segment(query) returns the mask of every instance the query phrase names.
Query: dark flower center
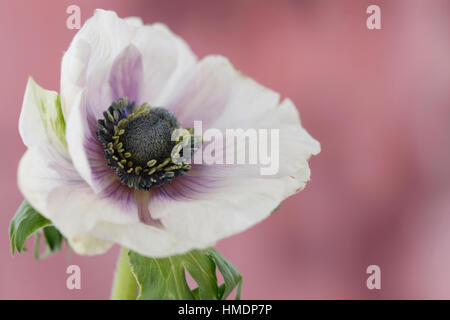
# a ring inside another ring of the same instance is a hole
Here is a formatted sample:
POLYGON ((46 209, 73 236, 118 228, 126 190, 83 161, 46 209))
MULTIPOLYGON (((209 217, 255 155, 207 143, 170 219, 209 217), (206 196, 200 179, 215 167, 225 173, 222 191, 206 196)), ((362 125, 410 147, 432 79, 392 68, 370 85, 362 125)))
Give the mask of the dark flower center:
MULTIPOLYGON (((192 167, 188 164, 173 160, 172 153, 175 147, 180 147, 181 141, 172 141, 172 135, 175 129, 181 129, 178 121, 173 113, 163 108, 149 106, 145 104, 135 108, 135 103, 130 101, 126 98, 121 98, 113 103, 103 114, 104 118, 97 121, 97 136, 104 148, 104 156, 109 167, 115 170, 122 183, 139 190, 149 190, 182 175, 192 167)), ((194 152, 194 139, 188 149, 194 152)))
POLYGON ((121 137, 124 149, 131 153, 130 160, 139 166, 145 166, 149 160, 155 159, 158 162, 163 162, 166 158, 170 156, 172 150, 176 143, 171 140, 172 131, 179 127, 178 121, 172 113, 165 109, 161 108, 151 108, 148 113, 139 117, 131 119, 125 129, 124 133, 121 137))

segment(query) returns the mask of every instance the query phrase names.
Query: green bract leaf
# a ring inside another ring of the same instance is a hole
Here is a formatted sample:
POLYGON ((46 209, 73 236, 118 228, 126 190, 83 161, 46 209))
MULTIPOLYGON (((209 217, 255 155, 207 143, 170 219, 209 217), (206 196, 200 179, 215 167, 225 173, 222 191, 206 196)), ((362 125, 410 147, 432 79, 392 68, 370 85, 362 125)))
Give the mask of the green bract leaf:
POLYGON ((150 258, 142 256, 130 250, 129 257, 131 269, 137 280, 140 290, 139 299, 147 300, 152 299, 168 299, 207 300, 226 299, 234 288, 238 288, 236 299, 240 298, 242 277, 239 273, 236 268, 214 249, 208 249, 204 250, 194 250, 182 255, 178 255, 165 258, 150 258), (186 270, 199 286, 195 289, 191 290, 186 279, 186 270), (219 287, 215 269, 218 268, 224 279, 224 284, 219 287))
POLYGON ((64 238, 60 232, 55 227, 51 225, 51 221, 47 219, 34 210, 29 203, 25 200, 20 207, 10 224, 10 236, 12 253, 13 255, 16 251, 19 253, 26 250, 25 245, 27 238, 34 234, 35 238, 34 255, 35 259, 45 258, 54 252, 61 250, 62 242, 64 238), (42 234, 45 242, 45 250, 41 254, 41 250, 40 242, 41 236, 42 234))
POLYGON ((48 249, 52 252, 58 251, 61 250, 63 237, 59 230, 57 229, 53 226, 48 226, 43 228, 43 232, 46 244, 47 244, 48 249))
POLYGON ((60 232, 54 226, 50 225, 45 227, 41 230, 37 231, 35 235, 35 256, 34 254, 36 260, 46 258, 56 251, 60 251, 62 247, 62 242, 64 238, 60 232), (42 253, 40 243, 41 233, 43 234, 45 243, 45 249, 42 253))
POLYGON ((21 205, 15 215, 11 221, 10 226, 10 237, 12 253, 13 255, 15 251, 19 252, 26 250, 25 243, 28 237, 33 234, 40 229, 51 224, 51 221, 47 219, 41 215, 35 210, 31 207, 29 203, 25 200, 21 205))
POLYGON ((34 256, 35 260, 38 260, 40 257, 40 232, 36 232, 35 235, 34 252, 34 256))
POLYGON ((224 283, 220 289, 221 293, 219 298, 223 300, 227 298, 236 287, 237 289, 235 299, 239 301, 240 297, 242 288, 242 276, 236 268, 224 257, 216 250, 211 248, 212 249, 208 249, 207 253, 213 260, 217 266, 222 275, 224 279, 224 283))

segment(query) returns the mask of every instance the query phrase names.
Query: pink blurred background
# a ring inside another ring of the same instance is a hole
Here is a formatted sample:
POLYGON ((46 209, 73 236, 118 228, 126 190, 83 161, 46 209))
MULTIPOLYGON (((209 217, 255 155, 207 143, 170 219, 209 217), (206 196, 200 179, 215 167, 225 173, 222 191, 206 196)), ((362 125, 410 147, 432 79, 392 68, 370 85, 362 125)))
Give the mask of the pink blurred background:
POLYGON ((140 16, 148 23, 159 21, 165 23, 188 42, 199 57, 215 53, 226 55, 240 69, 263 84, 291 98, 299 108, 304 126, 321 142, 323 152, 311 160, 312 180, 304 191, 284 202, 280 210, 266 221, 243 233, 220 242, 217 248, 238 267, 244 276, 243 298, 247 299, 362 298, 450 298, 450 1, 379 1, 324 1, 263 1, 259 0, 233 1, 50 1, 0 0, 1 77, 0 158, 0 299, 108 299, 118 247, 103 256, 81 257, 73 254, 69 261, 64 252, 38 262, 34 261, 31 252, 11 257, 8 233, 8 223, 23 199, 16 185, 17 164, 25 150, 18 133, 17 124, 27 78, 30 74, 44 88, 58 90, 61 58, 76 31, 66 29, 66 8, 72 4, 80 5, 83 23, 97 7, 116 10, 120 16, 140 16), (82 269, 82 290, 66 290, 66 266, 77 263, 82 269), (382 30, 371 31, 366 28, 366 9, 371 3, 381 6, 382 30), (381 266, 381 290, 368 290, 366 286, 366 267, 372 264, 381 266))

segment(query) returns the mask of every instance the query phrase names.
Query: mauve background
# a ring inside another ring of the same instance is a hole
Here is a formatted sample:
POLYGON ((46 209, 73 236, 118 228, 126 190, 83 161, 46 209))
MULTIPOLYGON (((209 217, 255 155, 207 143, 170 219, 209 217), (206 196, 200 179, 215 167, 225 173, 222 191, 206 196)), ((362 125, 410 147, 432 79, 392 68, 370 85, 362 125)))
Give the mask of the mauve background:
POLYGON ((73 254, 70 262, 63 252, 40 262, 34 262, 31 252, 11 257, 7 225, 23 199, 16 185, 17 164, 25 150, 18 133, 17 124, 27 78, 31 74, 44 88, 59 90, 60 60, 75 32, 66 28, 66 7, 75 3, 81 7, 83 23, 97 7, 116 10, 120 16, 140 15, 147 23, 162 21, 183 37, 200 57, 214 53, 224 54, 240 69, 263 84, 291 98, 299 108, 304 126, 322 143, 323 152, 311 160, 312 180, 304 191, 284 202, 277 213, 252 229, 219 243, 218 249, 237 266, 244 276, 243 297, 249 299, 360 298, 450 298, 450 1, 347 1, 249 1, 49 1, 1 0, 0 13, 1 114, 0 121, 0 184, 1 204, 0 227, 0 299, 108 299, 118 248, 102 256, 84 258, 73 254), (366 7, 371 4, 381 5, 383 30, 371 31, 366 28, 366 7), (82 290, 69 291, 66 287, 66 266, 77 263, 82 269, 82 290), (382 271, 382 289, 370 291, 366 287, 366 266, 378 264, 382 271))

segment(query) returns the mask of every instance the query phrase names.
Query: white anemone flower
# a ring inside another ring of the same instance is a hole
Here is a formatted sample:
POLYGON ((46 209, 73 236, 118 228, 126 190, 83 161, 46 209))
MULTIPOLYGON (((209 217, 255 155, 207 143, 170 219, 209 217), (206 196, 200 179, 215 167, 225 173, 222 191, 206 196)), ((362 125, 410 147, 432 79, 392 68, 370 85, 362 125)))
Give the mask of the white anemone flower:
POLYGON ((40 88, 32 79, 28 82, 19 123, 20 134, 27 149, 19 165, 18 181, 21 192, 31 205, 57 227, 79 254, 102 254, 115 242, 148 257, 163 257, 212 246, 220 239, 241 232, 268 217, 281 201, 302 189, 310 178, 308 159, 320 152, 320 146, 302 126, 295 106, 290 99, 280 100, 279 94, 262 86, 236 70, 224 56, 209 56, 198 60, 186 43, 162 24, 143 25, 138 18, 121 19, 114 12, 97 10, 75 36, 62 61, 60 94, 40 88), (167 129, 180 125, 191 129, 195 120, 202 120, 203 129, 264 128, 279 128, 279 169, 277 174, 264 176, 248 165, 194 164, 185 170, 179 169, 164 178, 152 174, 152 166, 160 166, 166 150, 167 129), (153 183, 160 177, 162 183, 153 183))

